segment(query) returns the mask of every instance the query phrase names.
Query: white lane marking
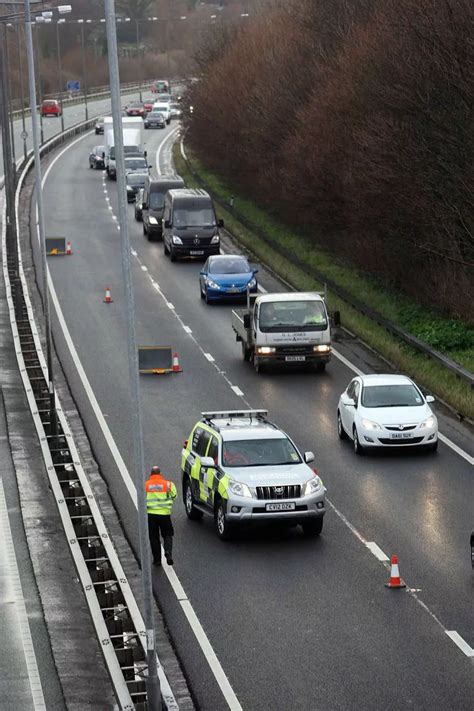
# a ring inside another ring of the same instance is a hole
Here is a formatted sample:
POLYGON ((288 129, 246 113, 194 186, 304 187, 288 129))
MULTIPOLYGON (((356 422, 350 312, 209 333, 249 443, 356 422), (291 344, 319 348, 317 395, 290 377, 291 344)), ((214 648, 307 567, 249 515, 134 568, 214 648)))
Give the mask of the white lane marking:
POLYGON ((132 256, 137 257, 137 252, 135 250, 131 249, 131 252, 132 256))
POLYGON ((161 173, 160 162, 160 158, 161 152, 165 144, 169 139, 172 136, 179 130, 179 127, 176 127, 168 133, 166 137, 162 140, 158 148, 156 155, 156 166, 157 174, 160 175, 161 173))
POLYGON ((231 384, 231 388, 236 395, 243 398, 244 394, 238 386, 232 385, 231 384))
POLYGON ((111 212, 112 210, 113 209, 111 205, 109 203, 108 208, 111 212))
POLYGON ((180 146, 181 154, 184 160, 187 160, 187 156, 185 152, 184 145, 184 137, 183 137, 180 142, 180 146))
POLYGON ((192 334, 192 330, 189 326, 185 325, 182 326, 184 331, 189 334, 192 334))
POLYGON ((215 362, 215 360, 213 356, 209 353, 204 352, 204 355, 207 360, 212 363, 213 362, 215 362))
POLYGON ((161 290, 159 284, 156 282, 155 283, 154 281, 153 286, 159 293, 161 290))
POLYGON ((167 301, 166 303, 167 307, 171 310, 174 310, 175 308, 173 304, 171 302, 167 301))
MULTIPOLYGON (((102 431, 105 440, 113 457, 135 507, 137 509, 137 496, 136 489, 100 407, 73 342, 48 268, 48 282, 52 300, 65 340, 89 401, 102 431)), ((227 703, 232 711, 242 711, 241 707, 224 671, 194 610, 173 568, 166 565, 163 569, 186 616, 197 641, 222 692, 227 703)), ((66 146, 52 161, 45 172, 42 183, 43 188, 52 168, 65 152, 91 134, 85 134, 66 146)))
POLYGON ((120 231, 120 225, 117 225, 117 230, 120 231))
POLYGON ((11 588, 14 598, 14 606, 18 620, 24 655, 30 686, 35 711, 46 711, 46 706, 42 686, 32 639, 17 560, 12 535, 3 483, 0 477, 0 529, 3 534, 0 538, 3 553, 2 557, 8 572, 7 576, 11 583, 11 588))
POLYGON ((469 455, 467 452, 457 445, 442 433, 438 431, 438 437, 442 442, 448 446, 460 456, 466 460, 469 463, 474 466, 474 457, 469 455))
POLYGON ((117 221, 118 217, 117 219, 116 215, 113 214, 112 217, 113 220, 116 221, 117 221))
POLYGON ((352 363, 343 355, 333 347, 332 352, 347 368, 351 370, 359 376, 363 376, 365 373, 352 363))
POLYGON ((467 657, 474 658, 474 651, 466 641, 459 635, 457 631, 451 631, 445 630, 446 633, 451 639, 458 647, 467 657))
POLYGON ((146 265, 141 264, 141 269, 145 272, 146 272, 148 271, 148 267, 147 269, 146 265))
POLYGON ((366 542, 366 546, 373 554, 379 561, 384 562, 389 561, 388 557, 380 548, 375 542, 366 542))
POLYGON ((105 188, 104 187, 103 191, 106 195, 107 192, 107 189, 105 188))
POLYGON ((217 657, 195 612, 188 600, 182 600, 181 604, 184 612, 193 629, 195 629, 201 647, 205 655, 209 662, 212 660, 213 665, 219 670, 215 677, 218 684, 228 704, 231 711, 242 711, 242 708, 231 686, 227 677, 224 673, 217 657))

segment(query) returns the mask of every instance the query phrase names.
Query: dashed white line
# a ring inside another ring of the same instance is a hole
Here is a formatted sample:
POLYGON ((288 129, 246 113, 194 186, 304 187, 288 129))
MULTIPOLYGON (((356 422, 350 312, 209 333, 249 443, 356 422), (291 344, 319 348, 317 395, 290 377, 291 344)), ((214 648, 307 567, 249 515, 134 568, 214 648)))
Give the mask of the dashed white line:
POLYGON ((237 386, 233 385, 231 385, 231 388, 236 395, 243 398, 244 394, 241 389, 237 386))
POLYGON ((375 542, 366 542, 366 546, 380 562, 388 562, 389 560, 388 556, 385 554, 375 542))
POLYGON ((157 292, 161 292, 161 290, 159 285, 156 281, 155 283, 154 281, 153 286, 157 292))
POLYGON ((175 308, 173 304, 171 302, 167 301, 166 303, 167 307, 171 310, 174 310, 175 308))
POLYGON ((446 633, 451 639, 466 656, 470 658, 474 658, 474 651, 466 641, 459 635, 457 631, 451 631, 445 630, 446 633))
POLYGON ((189 334, 192 334, 192 330, 189 326, 185 325, 182 326, 184 331, 189 334))
POLYGON ((212 363, 216 361, 215 360, 213 356, 209 353, 204 352, 203 354, 208 361, 212 363))
POLYGON ((131 252, 132 256, 137 257, 137 252, 135 250, 131 249, 131 252))
POLYGON ((146 265, 141 264, 141 267, 142 271, 146 272, 148 271, 148 267, 147 269, 146 265))

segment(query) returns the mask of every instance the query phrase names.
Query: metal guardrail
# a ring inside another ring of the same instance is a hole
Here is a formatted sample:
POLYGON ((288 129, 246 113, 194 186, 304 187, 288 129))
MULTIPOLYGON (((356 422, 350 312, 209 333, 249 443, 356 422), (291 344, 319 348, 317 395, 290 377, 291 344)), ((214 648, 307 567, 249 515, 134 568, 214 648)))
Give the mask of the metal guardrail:
MULTIPOLYGON (((63 92, 62 96, 64 97, 62 101, 64 107, 78 104, 84 102, 84 94, 80 93, 76 96, 70 97, 69 92, 63 92)), ((88 93, 87 97, 88 101, 91 101, 105 97, 110 95, 110 91, 107 85, 100 87, 94 87, 95 91, 92 93, 88 93)), ((143 84, 149 80, 145 80, 140 84, 134 82, 121 84, 121 91, 123 94, 136 92, 143 88, 143 84)), ((59 93, 55 94, 49 94, 42 97, 43 100, 50 99, 58 99, 60 95, 59 93)), ((18 117, 22 115, 21 109, 11 111, 13 117, 18 117)), ((24 107, 25 115, 30 115, 30 108, 24 107)), ((40 104, 38 104, 38 112, 40 109, 40 104)), ((13 100, 17 102, 20 100, 13 100)))
MULTIPOLYGON (((15 246, 7 245, 5 221, 3 214, 2 244, 3 268, 10 319, 18 365, 40 444, 52 492, 55 498, 65 533, 120 708, 124 711, 146 711, 146 631, 143 619, 108 532, 78 454, 69 426, 57 396, 58 429, 54 432, 49 419, 49 398, 47 368, 34 315, 22 262, 19 236, 15 246)), ((48 141, 41 149, 42 156, 69 138, 93 127, 94 119, 77 125, 48 141)), ((160 663, 157 659, 164 708, 170 711, 177 711, 178 705, 160 663)), ((21 172, 15 195, 15 218, 19 235, 19 201, 24 179, 35 163, 31 154, 21 172)))
POLYGON ((466 381, 474 389, 474 374, 455 362, 451 359, 387 319, 374 309, 368 306, 354 296, 346 289, 342 287, 314 267, 310 267, 292 251, 279 244, 270 238, 266 232, 252 222, 235 207, 215 194, 206 182, 199 174, 193 166, 188 156, 183 157, 193 178, 202 185, 207 191, 211 193, 214 201, 233 216, 247 228, 259 236, 265 243, 310 277, 316 278, 323 283, 337 296, 361 313, 377 323, 390 333, 416 350, 439 362, 459 378, 466 381))

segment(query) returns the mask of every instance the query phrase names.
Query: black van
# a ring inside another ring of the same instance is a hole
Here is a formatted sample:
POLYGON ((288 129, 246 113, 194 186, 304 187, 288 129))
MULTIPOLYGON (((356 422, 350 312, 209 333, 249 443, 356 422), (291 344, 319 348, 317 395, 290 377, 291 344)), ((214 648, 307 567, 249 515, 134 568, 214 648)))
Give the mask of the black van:
POLYGON ((168 174, 166 175, 161 175, 157 178, 149 178, 145 182, 142 205, 143 229, 143 234, 147 236, 150 241, 156 238, 161 239, 162 235, 162 223, 164 200, 166 192, 171 189, 184 187, 184 182, 181 177, 175 174, 168 174))
POLYGON ((175 261, 179 257, 206 257, 210 255, 216 255, 220 253, 220 238, 218 228, 223 226, 223 220, 217 220, 212 200, 207 192, 201 189, 172 189, 166 194, 163 217, 163 241, 165 255, 170 256, 171 261, 175 261))

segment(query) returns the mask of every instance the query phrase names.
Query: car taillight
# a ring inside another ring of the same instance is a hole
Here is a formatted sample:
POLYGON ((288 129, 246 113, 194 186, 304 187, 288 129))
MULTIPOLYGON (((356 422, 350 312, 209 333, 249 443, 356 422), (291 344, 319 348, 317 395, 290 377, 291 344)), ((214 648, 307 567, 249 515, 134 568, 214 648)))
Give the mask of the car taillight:
POLYGON ((186 439, 185 441, 184 439, 183 448, 187 448, 188 444, 188 440, 186 439))

